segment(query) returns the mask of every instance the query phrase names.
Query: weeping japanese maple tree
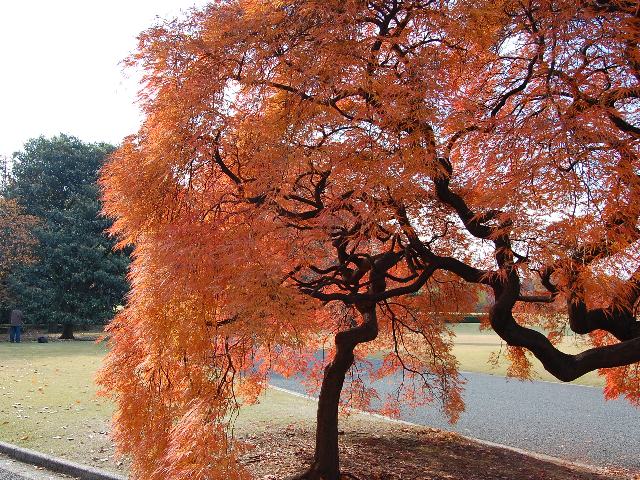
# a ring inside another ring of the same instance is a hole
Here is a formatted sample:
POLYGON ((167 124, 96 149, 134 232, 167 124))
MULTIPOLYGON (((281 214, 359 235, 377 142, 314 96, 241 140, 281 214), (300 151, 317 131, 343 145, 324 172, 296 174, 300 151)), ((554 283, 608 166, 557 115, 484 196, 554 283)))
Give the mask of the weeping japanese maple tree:
POLYGON ((629 1, 381 1, 323 0, 277 1, 231 0, 191 13, 187 19, 156 26, 141 35, 139 49, 131 61, 147 72, 140 99, 147 119, 113 156, 101 175, 107 213, 115 218, 113 232, 135 249, 129 302, 110 327, 111 349, 99 381, 118 403, 114 430, 119 449, 133 456, 132 472, 136 478, 246 478, 226 429, 240 403, 254 401, 267 384, 270 371, 311 375, 321 368, 314 462, 296 478, 338 480, 338 409, 343 388, 351 389, 347 405, 398 412, 400 399, 415 406, 436 400, 453 421, 463 408, 450 333, 443 320, 453 312, 470 312, 480 288, 494 294, 487 322, 507 344, 512 374, 527 378, 532 354, 557 378, 567 382, 596 369, 606 377, 605 395, 640 402, 640 327, 635 317, 640 287, 639 236, 638 87, 640 67, 637 8, 629 1), (371 405, 372 392, 358 380, 344 383, 349 370, 373 352, 382 352, 384 362, 370 374, 377 378, 404 371, 398 395, 371 405), (567 326, 592 344, 576 356, 557 348, 567 326), (313 354, 332 338, 330 359, 323 364, 313 354))

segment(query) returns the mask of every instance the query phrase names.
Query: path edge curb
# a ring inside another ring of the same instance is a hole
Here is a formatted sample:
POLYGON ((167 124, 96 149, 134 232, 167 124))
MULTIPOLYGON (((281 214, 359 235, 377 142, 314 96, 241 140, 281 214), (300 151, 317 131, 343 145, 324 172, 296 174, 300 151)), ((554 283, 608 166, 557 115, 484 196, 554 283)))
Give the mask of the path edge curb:
POLYGON ((126 480, 126 477, 120 476, 111 472, 80 464, 21 447, 8 443, 0 441, 0 453, 19 461, 45 468, 51 471, 68 475, 79 478, 83 480, 126 480))

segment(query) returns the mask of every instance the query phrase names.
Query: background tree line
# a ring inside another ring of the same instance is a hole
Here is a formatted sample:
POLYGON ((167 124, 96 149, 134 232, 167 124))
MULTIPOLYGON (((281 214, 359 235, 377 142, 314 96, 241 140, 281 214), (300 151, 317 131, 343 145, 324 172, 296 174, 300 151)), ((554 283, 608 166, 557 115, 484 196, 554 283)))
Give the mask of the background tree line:
POLYGON ((0 195, 0 224, 2 239, 0 270, 0 303, 4 320, 9 309, 16 308, 23 310, 27 322, 34 324, 63 325, 62 338, 73 338, 73 327, 80 324, 99 324, 107 322, 121 303, 128 288, 125 277, 129 259, 126 252, 113 252, 114 242, 105 234, 111 222, 100 214, 99 190, 96 182, 101 166, 114 147, 105 143, 85 143, 71 136, 61 135, 49 139, 42 137, 28 141, 22 151, 15 153, 10 164, 6 161, 0 195))

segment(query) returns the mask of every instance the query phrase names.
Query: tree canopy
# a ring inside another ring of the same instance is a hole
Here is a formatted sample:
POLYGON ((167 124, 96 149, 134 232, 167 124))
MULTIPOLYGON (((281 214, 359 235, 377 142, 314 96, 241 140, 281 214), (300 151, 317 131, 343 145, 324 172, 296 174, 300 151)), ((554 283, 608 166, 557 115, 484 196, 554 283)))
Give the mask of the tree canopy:
POLYGON ((115 315, 114 308, 121 303, 128 286, 125 280, 128 258, 121 252, 112 252, 114 243, 104 232, 112 223, 100 215, 99 190, 97 184, 98 172, 106 156, 114 148, 106 144, 86 144, 73 137, 62 135, 49 139, 42 137, 28 141, 23 150, 15 155, 11 178, 6 193, 28 213, 40 219, 33 232, 39 243, 34 251, 35 261, 28 265, 13 270, 9 278, 14 303, 20 307, 31 322, 67 324, 66 336, 72 336, 71 326, 80 323, 104 323, 115 315))
POLYGON ((141 99, 147 120, 113 156, 101 175, 106 207, 122 245, 134 244, 133 291, 126 307, 111 327, 112 347, 100 381, 119 403, 114 432, 120 448, 133 455, 133 475, 140 478, 243 478, 247 475, 234 461, 233 441, 225 432, 239 402, 252 401, 265 385, 270 371, 305 374, 321 383, 314 463, 299 478, 338 479, 337 410, 346 375, 353 372, 342 398, 349 405, 369 409, 373 394, 351 369, 373 351, 385 352, 382 367, 370 373, 377 379, 402 370, 405 375, 397 397, 385 400, 386 413, 398 412, 399 401, 417 406, 437 399, 453 421, 463 407, 450 333, 444 322, 447 312, 468 312, 483 289, 493 294, 487 322, 507 342, 512 375, 528 377, 532 354, 559 380, 569 381, 596 369, 607 378, 606 397, 624 396, 637 405, 640 401, 640 327, 635 314, 640 293, 638 118, 640 67, 637 8, 634 2, 610 0, 560 1, 361 1, 307 0, 272 2, 232 0, 193 13, 185 20, 158 25, 141 34, 139 50, 131 59, 147 71, 141 99), (581 354, 569 355, 556 347, 567 325, 590 344, 581 354), (314 361, 313 352, 329 344, 327 361, 314 361))

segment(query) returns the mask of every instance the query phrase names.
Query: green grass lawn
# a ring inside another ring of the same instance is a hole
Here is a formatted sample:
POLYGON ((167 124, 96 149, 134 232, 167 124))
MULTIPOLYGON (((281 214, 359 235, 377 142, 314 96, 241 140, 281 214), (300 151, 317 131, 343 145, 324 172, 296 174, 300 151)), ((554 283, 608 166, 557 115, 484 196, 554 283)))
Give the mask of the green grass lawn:
MULTIPOLYGON (((105 345, 87 341, 54 341, 44 344, 26 341, 18 345, 0 341, 0 440, 9 442, 82 463, 122 472, 127 466, 112 460, 114 449, 108 434, 110 417, 114 406, 106 399, 97 397, 94 376, 106 351, 105 345)), ((236 433, 241 436, 249 436, 275 428, 284 428, 290 425, 304 425, 310 428, 314 423, 316 404, 304 399, 270 389, 258 405, 244 408, 235 425, 236 433)), ((494 333, 478 331, 477 324, 460 324, 453 327, 457 336, 454 350, 460 362, 461 370, 503 375, 507 367, 503 360, 496 368, 488 363, 489 355, 500 348, 500 339, 494 333)), ((346 429, 361 428, 373 421, 372 417, 353 415, 344 424, 346 429)), ((589 385, 601 385, 601 381, 594 373, 581 378, 577 382, 589 385)), ((537 375, 544 380, 553 380, 538 364, 537 375)), ((566 351, 574 351, 578 348, 570 342, 563 346, 566 351)))
MULTIPOLYGON (((463 371, 485 373, 505 376, 509 364, 502 354, 499 362, 496 366, 490 362, 491 354, 501 350, 505 352, 506 346, 499 336, 491 330, 479 331, 479 324, 456 324, 451 326, 456 335, 455 344, 453 351, 460 363, 460 369, 463 371)), ((563 351, 570 354, 574 354, 585 349, 585 346, 580 344, 580 340, 568 335, 559 347, 563 351)), ((592 386, 604 386, 604 380, 595 372, 590 372, 571 383, 592 386)), ((552 375, 546 372, 538 360, 531 356, 534 367, 534 379, 549 381, 558 381, 552 375)))
POLYGON ((97 397, 94 376, 106 351, 106 346, 84 341, 66 341, 41 344, 30 342, 15 344, 0 342, 0 439, 12 443, 76 461, 101 466, 111 463, 112 445, 108 437, 109 421, 113 407, 107 400, 97 397))

